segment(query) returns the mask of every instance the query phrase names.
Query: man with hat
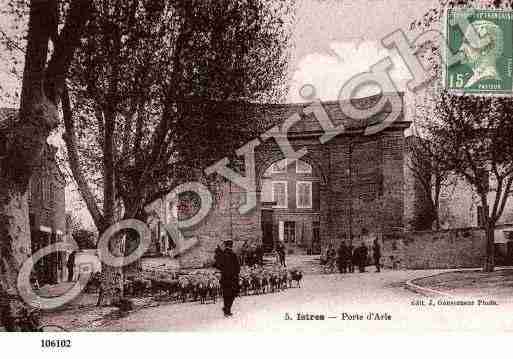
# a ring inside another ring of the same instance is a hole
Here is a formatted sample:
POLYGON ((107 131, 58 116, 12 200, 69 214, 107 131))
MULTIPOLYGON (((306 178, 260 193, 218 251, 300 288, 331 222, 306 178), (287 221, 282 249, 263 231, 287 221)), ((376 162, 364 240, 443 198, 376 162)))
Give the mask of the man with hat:
POLYGON ((221 279, 220 283, 222 288, 224 304, 223 311, 225 316, 232 316, 231 309, 233 302, 239 291, 239 282, 240 264, 236 254, 232 251, 233 244, 234 243, 230 240, 224 242, 224 255, 222 256, 221 267, 221 279))

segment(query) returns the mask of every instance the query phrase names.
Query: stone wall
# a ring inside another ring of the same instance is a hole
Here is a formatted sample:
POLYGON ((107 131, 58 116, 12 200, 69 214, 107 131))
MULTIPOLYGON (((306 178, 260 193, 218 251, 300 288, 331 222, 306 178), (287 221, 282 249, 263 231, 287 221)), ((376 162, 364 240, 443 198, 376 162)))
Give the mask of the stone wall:
POLYGON ((192 249, 181 255, 177 258, 180 266, 180 268, 202 268, 208 266, 212 266, 214 263, 214 256, 215 248, 223 241, 219 238, 213 238, 206 236, 201 236, 193 238, 197 240, 197 244, 192 249))
POLYGON ((462 229, 457 229, 441 231, 431 231, 396 233, 391 233, 383 236, 383 262, 386 267, 393 267, 405 269, 466 268, 482 267, 485 256, 485 236, 483 230, 475 228, 466 228, 462 229))
POLYGON ((221 182, 213 193, 214 197, 214 206, 205 219, 195 227, 188 229, 182 231, 186 239, 191 238, 198 240, 198 244, 191 250, 180 257, 182 266, 187 267, 200 267, 212 263, 216 246, 226 240, 230 239, 234 241, 234 250, 237 250, 246 240, 250 243, 261 242, 260 211, 255 209, 247 214, 240 214, 239 209, 241 205, 245 202, 246 194, 241 188, 233 184, 226 182, 221 182))

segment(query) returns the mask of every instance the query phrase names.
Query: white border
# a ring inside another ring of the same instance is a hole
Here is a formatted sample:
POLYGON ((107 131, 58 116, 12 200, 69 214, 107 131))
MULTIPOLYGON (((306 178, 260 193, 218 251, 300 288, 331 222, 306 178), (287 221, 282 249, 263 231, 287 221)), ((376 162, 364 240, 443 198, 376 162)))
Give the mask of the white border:
POLYGON ((139 332, 131 333, 46 333, 3 333, 0 342, 5 357, 72 357, 78 359, 95 357, 140 358, 151 356, 162 356, 172 348, 173 356, 181 357, 202 358, 218 357, 213 352, 221 353, 226 358, 241 358, 241 352, 245 359, 256 359, 262 357, 262 350, 249 350, 265 343, 265 350, 273 353, 273 357, 303 358, 332 357, 343 349, 344 357, 373 358, 385 357, 393 352, 393 358, 468 358, 502 357, 509 349, 510 333, 496 333, 492 336, 473 333, 432 332, 414 336, 411 329, 405 328, 401 333, 393 332, 377 334, 373 332, 347 333, 327 333, 319 332, 315 334, 306 332, 273 334, 269 333, 235 332, 227 333, 196 332, 192 333, 139 332), (72 339, 72 347, 64 349, 41 349, 41 339, 72 339), (230 350, 219 349, 219 343, 230 343, 230 350))

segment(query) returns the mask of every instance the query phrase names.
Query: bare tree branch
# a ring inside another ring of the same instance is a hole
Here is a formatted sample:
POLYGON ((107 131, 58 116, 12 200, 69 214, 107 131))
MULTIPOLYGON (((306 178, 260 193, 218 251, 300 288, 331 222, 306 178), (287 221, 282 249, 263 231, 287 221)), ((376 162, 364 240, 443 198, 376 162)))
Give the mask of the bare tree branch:
POLYGON ((78 189, 94 221, 97 228, 102 228, 104 225, 104 219, 102 214, 93 195, 81 168, 77 148, 77 142, 72 110, 68 91, 66 85, 62 94, 62 99, 63 119, 65 127, 65 133, 62 135, 65 142, 68 155, 68 159, 73 176, 77 184, 78 189))
MULTIPOLYGON (((60 99, 60 93, 63 88, 68 69, 73 58, 75 50, 79 44, 83 31, 92 10, 92 0, 73 0, 70 5, 70 10, 63 28, 57 39, 54 52, 48 64, 45 82, 45 95, 55 103, 60 99)), ((55 26, 49 29, 51 37, 57 30, 57 20, 55 26)), ((57 0, 48 0, 54 2, 56 7, 54 16, 57 17, 57 0)))

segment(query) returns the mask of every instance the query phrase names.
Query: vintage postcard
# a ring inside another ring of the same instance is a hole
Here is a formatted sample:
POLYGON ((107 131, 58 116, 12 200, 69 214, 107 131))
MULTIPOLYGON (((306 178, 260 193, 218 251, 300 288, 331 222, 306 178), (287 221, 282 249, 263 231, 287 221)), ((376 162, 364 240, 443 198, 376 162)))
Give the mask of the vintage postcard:
POLYGON ((12 333, 35 332, 39 341, 31 345, 44 353, 75 349, 81 332, 95 332, 98 339, 119 332, 221 334, 298 335, 381 334, 444 333, 505 334, 513 331, 513 128, 512 113, 513 11, 507 1, 384 0, 31 0, 0 0, 0 344, 9 347, 12 333))

